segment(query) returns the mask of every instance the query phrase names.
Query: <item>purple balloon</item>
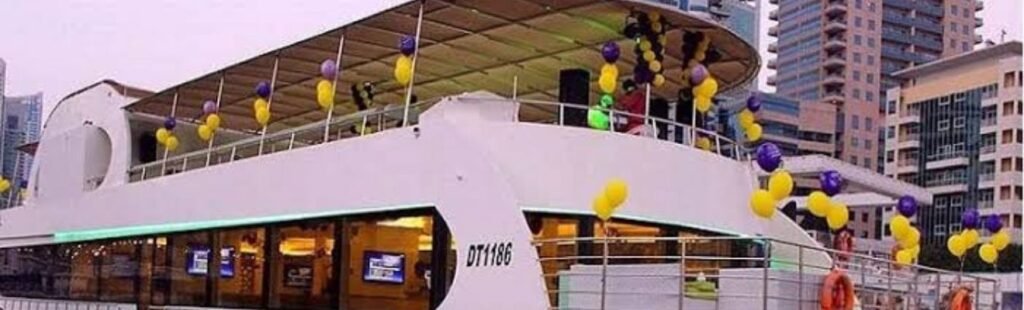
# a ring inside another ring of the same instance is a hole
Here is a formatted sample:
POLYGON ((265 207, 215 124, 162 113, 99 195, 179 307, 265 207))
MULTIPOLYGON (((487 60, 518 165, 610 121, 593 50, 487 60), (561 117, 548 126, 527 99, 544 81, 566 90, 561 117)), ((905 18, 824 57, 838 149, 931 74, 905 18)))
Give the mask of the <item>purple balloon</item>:
POLYGON ((256 94, 261 97, 263 98, 267 98, 269 97, 271 92, 271 88, 269 82, 265 81, 262 81, 257 84, 256 90, 256 94))
POLYGON ((320 67, 320 71, 322 76, 326 79, 335 79, 337 72, 337 66, 334 60, 327 60, 323 61, 320 67))
POLYGON ((638 84, 650 83, 653 78, 653 73, 648 69, 646 65, 637 65, 634 69, 634 81, 638 84))
POLYGON ((215 102, 213 101, 208 100, 204 102, 203 106, 203 110, 204 114, 209 114, 214 113, 217 111, 217 107, 215 102))
POLYGON ((782 155, 781 151, 774 143, 766 142, 757 147, 756 160, 761 169, 769 173, 775 171, 782 164, 782 155))
POLYGON ((602 47, 602 56, 607 63, 612 63, 616 62, 619 58, 621 52, 618 44, 612 41, 610 41, 605 43, 602 47))
POLYGON ((991 215, 986 218, 984 225, 986 229, 993 233, 995 233, 1001 230, 1003 226, 1003 224, 999 218, 999 217, 995 215, 991 215))
POLYGON ((752 95, 747 99, 746 104, 747 109, 751 111, 752 112, 757 112, 760 110, 761 106, 761 101, 759 97, 755 94, 756 95, 752 95))
POLYGON ((911 217, 915 215, 917 211, 918 207, 916 200, 913 196, 906 195, 899 198, 897 206, 897 209, 900 214, 906 217, 911 217))
POLYGON ((164 124, 164 128, 168 130, 173 130, 176 126, 176 120, 172 117, 167 117, 165 120, 164 124))
POLYGON ((967 210, 962 213, 961 220, 962 228, 967 229, 977 229, 981 223, 980 216, 977 210, 967 210))
POLYGON ((708 72, 705 66, 701 64, 697 64, 696 66, 692 68, 690 77, 691 81, 691 85, 695 86, 701 84, 708 76, 708 72))
POLYGON ((404 35, 400 40, 400 45, 399 43, 400 50, 403 55, 410 56, 415 52, 416 48, 416 41, 414 37, 408 35, 404 35))
POLYGON ((833 170, 829 170, 821 173, 819 177, 820 185, 821 189, 829 196, 833 196, 839 193, 843 186, 843 180, 841 175, 837 171, 833 170))

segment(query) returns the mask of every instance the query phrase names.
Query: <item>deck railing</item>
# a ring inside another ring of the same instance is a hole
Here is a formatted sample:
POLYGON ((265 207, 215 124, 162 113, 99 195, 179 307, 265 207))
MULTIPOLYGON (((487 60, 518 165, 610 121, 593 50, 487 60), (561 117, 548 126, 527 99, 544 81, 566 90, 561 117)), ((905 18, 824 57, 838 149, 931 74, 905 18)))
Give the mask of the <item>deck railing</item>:
POLYGON ((882 258, 760 237, 597 237, 581 238, 545 239, 535 241, 552 309, 791 309, 818 309, 823 275, 834 270, 844 271, 854 285, 854 292, 861 309, 948 309, 949 296, 954 289, 965 287, 970 289, 974 309, 994 309, 998 303, 999 283, 991 279, 917 265, 903 265, 882 258), (785 259, 771 256, 773 252, 794 253, 795 259, 785 259), (823 264, 821 259, 810 259, 814 255, 827 255, 833 258, 832 264, 823 264), (544 255, 544 253, 562 253, 557 255, 544 255))
MULTIPOLYGON (((259 156, 366 135, 403 126, 404 105, 392 105, 334 118, 329 123, 319 122, 269 133, 263 137, 255 136, 233 142, 172 156, 152 162, 131 167, 128 172, 129 182, 136 182, 259 156)), ((748 153, 741 145, 714 132, 663 118, 641 115, 610 109, 602 109, 613 119, 635 118, 642 119, 645 130, 639 134, 683 145, 695 146, 699 138, 706 138, 713 153, 733 159, 747 159, 748 153)), ((514 101, 520 104, 520 122, 540 123, 561 126, 570 126, 564 120, 568 111, 578 110, 585 115, 589 107, 584 105, 534 100, 519 99, 514 101), (529 105, 532 109, 522 109, 529 105)), ((433 99, 411 104, 409 126, 418 123, 418 115, 440 100, 433 99)), ((473 97, 466 95, 458 100, 497 100, 493 98, 473 97)), ((611 125, 611 132, 625 133, 611 125)))

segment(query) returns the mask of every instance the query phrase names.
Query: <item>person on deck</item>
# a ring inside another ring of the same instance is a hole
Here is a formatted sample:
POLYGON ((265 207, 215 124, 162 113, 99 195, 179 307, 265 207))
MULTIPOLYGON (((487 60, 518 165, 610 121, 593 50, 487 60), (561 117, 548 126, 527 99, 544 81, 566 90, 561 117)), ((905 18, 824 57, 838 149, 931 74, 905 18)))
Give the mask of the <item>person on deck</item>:
POLYGON ((623 131, 632 134, 642 134, 644 127, 644 116, 646 113, 646 103, 645 93, 639 89, 633 80, 629 79, 623 82, 623 88, 625 95, 619 99, 615 106, 615 110, 627 112, 631 114, 626 117, 626 124, 615 123, 619 125, 617 131, 623 131))

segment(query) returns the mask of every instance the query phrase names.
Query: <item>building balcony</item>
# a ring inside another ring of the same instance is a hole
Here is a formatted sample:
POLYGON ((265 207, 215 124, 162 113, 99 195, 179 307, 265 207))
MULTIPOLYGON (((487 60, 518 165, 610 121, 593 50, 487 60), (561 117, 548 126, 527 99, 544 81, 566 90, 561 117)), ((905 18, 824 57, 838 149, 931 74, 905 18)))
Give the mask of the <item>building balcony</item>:
POLYGON ((948 194, 962 192, 967 192, 967 185, 962 183, 958 184, 940 185, 925 185, 932 194, 948 194))
POLYGON ((908 16, 890 11, 883 11, 883 21, 895 24, 907 26, 914 26, 914 19, 908 16))
POLYGON ((770 11, 769 15, 769 19, 773 21, 778 21, 778 14, 779 14, 777 9, 770 11))
POLYGON ((975 2, 975 9, 976 11, 980 11, 984 10, 984 2, 979 0, 975 2))
POLYGON ((843 1, 830 1, 827 5, 825 9, 825 14, 828 16, 836 16, 844 14, 847 12, 847 4, 843 1))
POLYGON ((772 58, 768 60, 767 64, 767 68, 772 69, 777 69, 778 58, 772 58))
POLYGON ((887 28, 883 28, 882 32, 883 40, 894 41, 902 43, 912 43, 912 39, 910 33, 887 28))
POLYGON ((831 56, 833 57, 828 57, 822 64, 823 67, 827 69, 836 68, 841 68, 845 67, 846 63, 846 59, 842 56, 831 56))
POLYGON ((886 0, 885 5, 902 8, 907 9, 911 9, 915 6, 912 4, 914 3, 909 0, 886 0))
POLYGON ((827 91, 822 98, 825 102, 837 103, 841 103, 845 101, 845 94, 841 91, 827 91))
POLYGON ((912 37, 912 41, 916 46, 923 47, 930 49, 934 51, 943 51, 943 45, 941 41, 919 35, 912 37))
POLYGON ((943 34, 943 29, 940 23, 932 21, 926 18, 921 17, 913 19, 913 26, 918 30, 924 30, 930 32, 934 34, 941 35, 943 34))
POLYGON ((823 85, 828 86, 840 86, 844 85, 846 81, 845 76, 841 73, 833 73, 826 75, 823 81, 823 85))
POLYGON ((778 35, 779 31, 778 26, 773 26, 768 29, 768 35, 774 37, 778 37, 778 35))
POLYGON ((838 33, 846 31, 847 27, 845 20, 837 20, 829 21, 824 28, 825 32, 829 34, 838 33))
POLYGON ((773 75, 768 77, 766 83, 771 86, 776 86, 777 82, 777 76, 773 75))
POLYGON ((829 38, 826 42, 824 46, 825 50, 830 52, 834 51, 838 51, 846 48, 846 43, 845 39, 841 36, 834 36, 829 38))
POLYGON ((979 201, 977 204, 979 209, 990 209, 994 207, 994 201, 990 200, 987 200, 983 201, 979 201))
POLYGON ((995 117, 991 117, 989 118, 982 118, 980 123, 982 127, 993 126, 995 126, 997 123, 997 118, 995 117))
POLYGON ((769 3, 774 5, 778 5, 779 4, 779 0, 769 0, 769 3))
POLYGON ((778 44, 777 42, 773 42, 768 45, 768 52, 773 53, 778 53, 778 44))
POLYGON ((941 159, 937 160, 929 160, 926 164, 926 169, 941 169, 953 167, 964 166, 968 165, 969 161, 965 154, 950 158, 941 159))
POLYGON ((983 36, 979 34, 975 34, 977 35, 974 35, 974 44, 980 44, 984 42, 983 36))
POLYGON ((902 150, 909 149, 919 149, 920 147, 920 140, 914 139, 911 140, 899 141, 897 148, 902 150))
POLYGON ((926 62, 925 58, 917 54, 896 48, 884 46, 882 48, 882 56, 886 58, 890 58, 898 60, 907 62, 920 63, 926 62))
POLYGON ((919 14, 924 14, 936 17, 942 17, 944 13, 942 6, 929 3, 928 1, 919 1, 921 0, 915 2, 915 8, 914 6, 915 11, 919 14))
POLYGON ((975 26, 976 28, 980 28, 984 26, 984 21, 982 18, 978 17, 976 17, 975 20, 975 26))
POLYGON ((900 142, 915 141, 919 141, 920 139, 920 134, 918 133, 905 133, 900 135, 899 136, 898 141, 900 142))

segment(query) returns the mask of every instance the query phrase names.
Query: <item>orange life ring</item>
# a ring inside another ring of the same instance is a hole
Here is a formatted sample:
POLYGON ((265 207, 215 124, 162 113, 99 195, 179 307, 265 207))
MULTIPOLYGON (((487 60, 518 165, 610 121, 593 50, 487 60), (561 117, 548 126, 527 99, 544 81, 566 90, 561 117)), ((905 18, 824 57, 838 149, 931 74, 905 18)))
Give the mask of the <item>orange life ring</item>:
POLYGON ((957 289, 954 293, 950 303, 950 310, 972 310, 972 302, 970 292, 966 289, 962 287, 957 289))
POLYGON ((828 274, 825 278, 820 293, 820 310, 850 310, 854 309, 855 298, 854 291, 854 285, 848 276, 841 270, 835 269, 828 274))
POLYGON ((844 230, 835 235, 833 244, 833 248, 838 251, 836 258, 841 261, 848 261, 850 257, 853 250, 853 238, 851 234, 848 230, 844 230))

